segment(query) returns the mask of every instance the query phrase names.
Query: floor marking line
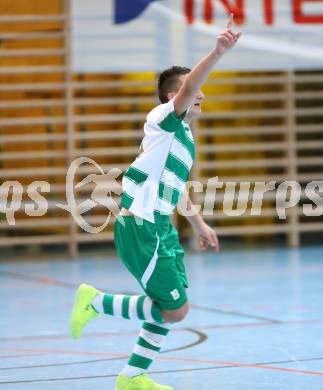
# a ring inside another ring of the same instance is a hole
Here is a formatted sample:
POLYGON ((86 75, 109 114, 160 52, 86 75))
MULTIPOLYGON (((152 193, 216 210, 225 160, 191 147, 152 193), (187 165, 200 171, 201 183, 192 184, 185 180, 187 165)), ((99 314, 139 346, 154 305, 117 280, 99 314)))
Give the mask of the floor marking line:
MULTIPOLYGON (((10 277, 11 278, 20 280, 24 280, 30 282, 35 283, 60 287, 71 289, 77 289, 81 283, 76 283, 65 281, 63 281, 45 276, 34 276, 21 274, 9 271, 6 271, 0 270, 0 276, 10 277)), ((123 291, 122 294, 128 295, 135 294, 123 291)), ((118 292, 111 290, 108 291, 111 293, 115 294, 118 292)), ((104 289, 97 288, 100 290, 104 291, 104 289)))
POLYGON ((60 349, 28 349, 22 348, 0 348, 0 351, 13 352, 26 352, 45 354, 55 354, 60 355, 58 354, 68 355, 89 356, 102 356, 123 357, 128 357, 131 355, 127 354, 119 354, 107 352, 102 352, 80 351, 72 351, 60 349))
MULTIPOLYGON (((87 361, 75 362, 58 363, 23 366, 17 366, 0 368, 0 372, 1 371, 16 369, 20 369, 41 368, 48 367, 65 366, 79 364, 83 364, 95 362, 118 360, 126 359, 128 356, 122 357, 115 357, 107 359, 99 359, 87 361)), ((207 335, 201 332, 194 330, 196 329, 187 328, 188 331, 198 336, 197 340, 189 344, 170 349, 166 349, 160 352, 162 354, 172 352, 185 350, 201 344, 208 339, 207 335)), ((26 356, 32 356, 37 354, 31 355, 23 355, 26 356)), ((37 355, 43 355, 42 353, 37 355)))
MULTIPOLYGON (((36 276, 25 275, 9 271, 0 271, 0 275, 3 275, 18 279, 20 279, 47 285, 54 285, 59 287, 70 288, 78 288, 79 284, 63 281, 56 279, 50 278, 46 276, 42 276, 34 277, 36 276)), ((234 311, 228 311, 221 309, 207 307, 195 304, 191 304, 190 306, 195 309, 200 310, 211 311, 227 315, 237 316, 241 317, 257 319, 262 321, 277 322, 281 322, 278 320, 264 317, 260 316, 251 315, 247 313, 245 313, 234 311)), ((123 294, 129 295, 133 295, 135 293, 129 292, 123 292, 123 294)), ((116 292, 110 291, 111 294, 116 292)), ((105 289, 101 289, 102 291, 105 289)))
POLYGON ((266 317, 245 313, 238 311, 234 311, 210 307, 194 304, 191 303, 189 306, 198 310, 214 312, 223 314, 228 315, 236 316, 246 318, 258 319, 259 320, 269 322, 280 323, 281 321, 274 319, 266 317))
POLYGON ((45 276, 41 276, 37 277, 34 276, 24 275, 17 273, 9 271, 0 271, 0 276, 5 276, 16 279, 28 281, 32 282, 36 282, 41 284, 52 285, 60 286, 61 287, 72 288, 76 287, 76 285, 72 283, 49 278, 45 276))
MULTIPOLYGON (((33 356, 43 355, 41 354, 35 353, 35 354, 19 355, 8 355, 0 356, 0 360, 3 359, 8 359, 21 358, 33 356)), ((1 367, 0 369, 1 371, 1 367)))
POLYGON ((212 329, 225 329, 238 328, 259 327, 263 327, 292 325, 307 324, 323 323, 323 318, 317 318, 319 319, 301 320, 290 320, 277 322, 259 323, 234 324, 214 325, 208 325, 200 327, 197 327, 197 329, 201 329, 205 330, 212 329))
POLYGON ((89 360, 73 362, 59 363, 46 364, 40 365, 20 366, 6 367, 0 368, 0 371, 12 370, 17 369, 17 370, 26 369, 42 368, 49 367, 57 367, 73 365, 78 365, 95 363, 111 361, 118 360, 126 359, 128 357, 121 357, 123 358, 118 357, 115 357, 111 358, 106 358, 89 360))
MULTIPOLYGON (((21 366, 8 367, 4 368, 0 368, 0 370, 22 369, 52 367, 60 366, 77 365, 97 363, 102 362, 106 362, 124 359, 125 358, 121 358, 115 357, 117 358, 112 358, 96 359, 81 361, 62 363, 56 363, 43 365, 21 366)), ((232 368, 236 368, 240 366, 234 365, 230 365, 222 366, 216 365, 218 366, 208 367, 196 368, 182 369, 162 371, 155 371, 149 372, 152 374, 176 372, 182 372, 197 371, 219 369, 232 368)), ((283 364, 303 362, 323 360, 323 356, 318 358, 308 358, 293 360, 277 361, 269 362, 255 363, 258 365, 283 364)), ((160 353, 170 352, 165 350, 160 353)))
MULTIPOLYGON (((238 362, 215 360, 208 360, 187 358, 171 357, 162 357, 158 356, 156 360, 172 361, 194 363, 217 364, 228 366, 233 366, 250 368, 265 369, 275 371, 280 371, 285 372, 302 374, 309 375, 314 375, 323 376, 323 372, 305 370, 289 369, 290 368, 264 366, 264 364, 244 363, 238 362)), ((0 349, 1 350, 25 352, 29 351, 37 353, 48 353, 59 354, 91 356, 102 356, 125 357, 129 357, 129 354, 116 354, 108 352, 99 352, 79 351, 57 350, 44 350, 22 349, 12 349, 8 348, 6 349, 0 349)))
POLYGON ((194 363, 218 364, 228 365, 233 366, 250 368, 267 369, 277 371, 281 371, 294 373, 298 373, 310 375, 316 375, 323 376, 323 372, 321 372, 302 370, 291 369, 280 367, 272 367, 266 366, 262 364, 244 363, 236 362, 231 362, 212 360, 205 360, 185 358, 167 357, 169 358, 159 357, 158 358, 159 360, 163 360, 180 361, 194 363))
MULTIPOLYGON (((260 323, 248 323, 242 324, 240 323, 232 324, 214 325, 196 326, 195 330, 223 329, 241 328, 256 327, 264 327, 286 325, 311 324, 319 323, 323 323, 323 318, 317 318, 319 319, 301 320, 292 320, 276 322, 260 323)), ((0 338, 0 342, 10 342, 33 341, 45 341, 62 339, 70 339, 70 336, 66 334, 67 335, 36 336, 30 336, 10 338, 0 338)), ((96 337, 119 336, 125 336, 129 335, 138 334, 139 330, 132 330, 134 331, 112 332, 92 332, 86 333, 86 337, 96 337)), ((181 332, 186 330, 190 328, 184 327, 186 328, 177 328, 172 330, 172 332, 181 332)))
MULTIPOLYGON (((180 369, 176 370, 158 371, 152 371, 151 374, 160 374, 174 372, 183 372, 196 371, 209 370, 220 369, 233 368, 237 368, 240 366, 236 365, 227 365, 223 366, 215 365, 217 366, 208 367, 194 368, 180 369)), ((281 361, 269 362, 259 363, 255 363, 255 365, 260 365, 281 364, 296 363, 301 362, 314 361, 323 360, 323 356, 319 358, 314 358, 302 359, 281 361)))

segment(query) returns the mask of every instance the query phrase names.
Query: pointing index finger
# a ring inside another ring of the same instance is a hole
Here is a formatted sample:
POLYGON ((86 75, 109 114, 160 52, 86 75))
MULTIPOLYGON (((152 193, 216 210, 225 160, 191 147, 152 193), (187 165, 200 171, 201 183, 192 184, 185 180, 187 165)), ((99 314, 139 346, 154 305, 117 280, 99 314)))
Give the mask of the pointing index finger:
POLYGON ((232 13, 231 12, 228 23, 227 24, 227 28, 230 29, 232 28, 234 21, 234 14, 232 13))

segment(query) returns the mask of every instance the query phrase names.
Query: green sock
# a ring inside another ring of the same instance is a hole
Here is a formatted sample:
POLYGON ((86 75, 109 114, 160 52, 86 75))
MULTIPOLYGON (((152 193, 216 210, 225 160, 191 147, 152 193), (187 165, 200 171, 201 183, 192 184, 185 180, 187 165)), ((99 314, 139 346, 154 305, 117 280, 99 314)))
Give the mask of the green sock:
POLYGON ((128 362, 128 363, 123 370, 122 374, 128 377, 132 377, 140 375, 145 373, 156 358, 160 351, 163 345, 167 335, 170 329, 170 324, 161 323, 155 322, 144 322, 143 326, 140 332, 138 341, 128 362))
POLYGON ((145 320, 153 322, 156 321, 160 323, 164 322, 160 308, 147 296, 136 296, 101 294, 96 296, 92 303, 92 305, 97 312, 127 319, 134 319, 145 320))

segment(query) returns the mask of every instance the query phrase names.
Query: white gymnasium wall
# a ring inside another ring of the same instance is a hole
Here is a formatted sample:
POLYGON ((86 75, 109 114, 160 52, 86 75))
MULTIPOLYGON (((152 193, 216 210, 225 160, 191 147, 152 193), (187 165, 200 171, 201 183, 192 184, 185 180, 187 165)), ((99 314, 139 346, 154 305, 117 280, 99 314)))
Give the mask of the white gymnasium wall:
MULTIPOLYGON (((171 64, 194 65, 214 44, 217 34, 226 26, 228 8, 224 4, 230 4, 234 8, 238 1, 213 0, 214 16, 212 24, 204 23, 202 16, 203 0, 195 0, 195 22, 189 25, 184 14, 184 0, 166 0, 152 1, 140 15, 127 23, 119 24, 114 23, 115 7, 114 0, 73 0, 72 30, 73 34, 73 66, 75 71, 80 72, 102 71, 107 72, 120 72, 163 69, 171 64)), ((322 38, 323 34, 323 1, 305 0, 244 0, 244 22, 236 28, 244 32, 237 48, 222 59, 218 66, 219 69, 238 70, 252 70, 309 69, 322 68, 323 60, 322 38), (272 24, 268 24, 265 15, 265 4, 272 7, 272 24), (302 15, 301 20, 295 20, 294 13, 298 3, 302 15), (314 22, 308 21, 313 15, 318 19, 314 22)), ((142 0, 142 3, 148 3, 148 0, 142 0)))

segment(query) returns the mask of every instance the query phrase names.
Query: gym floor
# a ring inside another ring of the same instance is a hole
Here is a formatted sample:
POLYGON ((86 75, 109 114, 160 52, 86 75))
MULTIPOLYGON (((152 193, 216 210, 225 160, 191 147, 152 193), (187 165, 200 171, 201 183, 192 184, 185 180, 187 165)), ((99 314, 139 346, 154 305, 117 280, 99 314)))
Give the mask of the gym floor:
MULTIPOLYGON (((177 390, 253 390, 257 389, 284 390, 323 390, 323 247, 309 247, 301 249, 278 249, 231 251, 226 250, 219 254, 187 254, 187 266, 190 282, 189 295, 192 309, 184 321, 174 326, 163 352, 151 368, 151 376, 159 382, 173 386, 177 390)), ((140 288, 118 259, 96 257, 72 261, 52 259, 45 261, 0 262, 0 390, 75 389, 79 390, 96 389, 113 390, 116 376, 123 366, 136 341, 141 322, 125 320, 104 316, 92 322, 86 329, 83 338, 77 341, 70 339, 68 329, 70 312, 76 287, 82 282, 91 284, 104 291, 115 293, 140 293, 140 288)))

